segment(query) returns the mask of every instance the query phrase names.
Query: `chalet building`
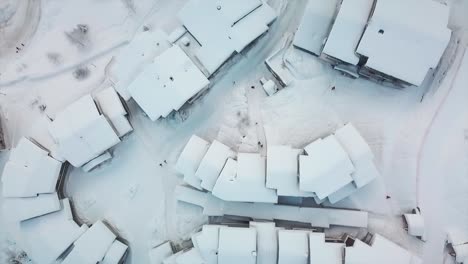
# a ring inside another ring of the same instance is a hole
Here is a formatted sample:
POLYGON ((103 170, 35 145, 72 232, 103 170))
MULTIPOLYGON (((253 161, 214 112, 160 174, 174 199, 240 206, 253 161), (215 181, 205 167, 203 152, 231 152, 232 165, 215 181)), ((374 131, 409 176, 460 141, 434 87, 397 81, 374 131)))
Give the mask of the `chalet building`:
POLYGON ((327 1, 326 6, 314 0, 310 2, 294 40, 293 45, 298 48, 316 55, 327 61, 337 70, 354 77, 363 76, 381 82, 387 82, 399 86, 411 85, 418 86, 422 84, 429 72, 435 70, 451 38, 451 30, 447 28, 449 16, 449 7, 436 1, 412 0, 408 1, 400 0, 358 0, 354 1, 344 0, 340 3, 336 1, 327 1), (317 21, 324 22, 317 25, 317 21), (413 14, 426 14, 418 16, 413 14))

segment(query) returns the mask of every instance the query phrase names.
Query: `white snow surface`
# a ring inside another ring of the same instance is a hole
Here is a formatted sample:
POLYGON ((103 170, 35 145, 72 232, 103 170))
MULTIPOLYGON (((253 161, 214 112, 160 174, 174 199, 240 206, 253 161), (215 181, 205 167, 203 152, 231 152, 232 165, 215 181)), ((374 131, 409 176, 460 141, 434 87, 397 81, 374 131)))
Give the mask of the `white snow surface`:
MULTIPOLYGON (((285 41, 295 32, 306 9, 306 1, 287 1, 276 0, 268 2, 279 15, 265 35, 220 69, 206 95, 167 120, 151 122, 131 99, 128 104, 130 120, 136 130, 113 149, 113 160, 89 173, 71 167, 66 183, 66 196, 72 198, 76 218, 90 224, 105 217, 130 244, 128 263, 149 263, 149 250, 168 240, 181 241, 208 221, 199 210, 187 205, 175 205, 174 188, 181 180, 173 168, 178 156, 191 135, 197 134, 210 141, 219 140, 235 151, 262 152, 257 143, 260 139, 269 144, 284 145, 299 148, 316 139, 327 135, 351 121, 369 144, 375 157, 375 165, 380 174, 375 181, 334 206, 369 210, 369 229, 385 236, 423 257, 425 263, 452 263, 443 251, 446 230, 450 228, 466 233, 468 226, 466 165, 467 89, 466 71, 467 59, 462 59, 467 39, 466 1, 449 0, 450 12, 450 28, 454 30, 454 43, 460 38, 460 45, 451 45, 442 60, 449 67, 437 73, 433 82, 424 84, 417 89, 394 90, 366 80, 353 80, 342 76, 314 57, 299 50, 284 49, 277 57, 293 80, 289 87, 268 98, 257 83, 261 77, 270 76, 263 61, 284 45, 285 41), (423 243, 408 236, 401 226, 401 215, 419 204, 427 219, 428 241, 423 243), (166 159, 170 165, 157 166, 166 159)), ((168 1, 84 1, 13 1, 18 14, 5 29, 6 35, 0 41, 0 102, 6 135, 14 147, 22 137, 31 137, 52 152, 53 157, 59 159, 43 121, 86 94, 97 92, 112 85, 106 78, 114 57, 146 26, 152 31, 161 28, 168 33, 181 25, 175 16, 185 4, 186 0, 168 1), (83 48, 69 41, 66 34, 81 23, 89 25, 89 45, 83 48), (79 66, 89 71, 86 78, 78 80, 72 74, 79 66), (19 53, 15 53, 15 45, 26 44, 19 53), (6 48, 3 42, 14 33, 6 48)), ((0 218, 0 260, 7 263, 4 252, 22 245, 10 242, 20 240, 19 233, 3 214, 0 218)), ((4 167, 10 152, 0 152, 0 167, 4 167)), ((0 204, 4 205, 7 200, 2 198, 0 204)))

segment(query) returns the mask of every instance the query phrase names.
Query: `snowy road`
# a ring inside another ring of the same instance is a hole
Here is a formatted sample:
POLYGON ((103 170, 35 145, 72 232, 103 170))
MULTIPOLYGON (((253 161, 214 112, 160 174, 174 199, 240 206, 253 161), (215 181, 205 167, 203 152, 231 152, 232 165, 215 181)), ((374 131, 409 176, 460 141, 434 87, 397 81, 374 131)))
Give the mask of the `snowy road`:
MULTIPOLYGON (((430 127, 422 149, 420 164, 419 181, 420 206, 425 215, 428 234, 428 241, 425 246, 424 257, 424 263, 442 263, 444 243, 447 227, 454 225, 466 228, 468 224, 468 211, 466 207, 468 196, 465 191, 468 187, 466 178, 468 174, 466 166, 466 148, 464 134, 466 128, 467 114, 466 101, 468 97, 468 56, 466 52, 459 67, 453 83, 449 80, 447 97, 442 102, 440 109, 436 113, 434 119, 430 127)), ((441 93, 446 92, 441 89, 441 93)))

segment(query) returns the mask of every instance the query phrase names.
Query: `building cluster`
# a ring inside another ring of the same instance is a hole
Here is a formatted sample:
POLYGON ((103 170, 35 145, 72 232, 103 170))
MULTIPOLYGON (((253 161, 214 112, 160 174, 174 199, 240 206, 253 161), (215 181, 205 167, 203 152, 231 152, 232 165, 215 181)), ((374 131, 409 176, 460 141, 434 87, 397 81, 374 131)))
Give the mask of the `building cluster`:
POLYGON ((54 157, 62 161, 67 161, 75 167, 83 167, 84 171, 88 171, 105 161, 111 159, 109 149, 121 142, 120 138, 132 131, 133 129, 126 116, 127 112, 118 95, 112 87, 110 87, 97 93, 94 99, 89 94, 72 103, 56 115, 54 119, 50 122, 48 130, 54 141, 56 148, 56 153, 54 153, 54 157))
POLYGON ((22 247, 30 258, 37 263, 55 263, 59 260, 69 264, 98 263, 118 264, 126 256, 127 246, 118 240, 112 231, 101 222, 97 222, 90 227, 77 224, 74 220, 69 199, 61 199, 60 186, 65 166, 62 162, 51 157, 49 151, 37 143, 32 139, 22 138, 13 150, 5 166, 2 177, 2 195, 4 196, 3 213, 10 221, 18 223, 21 239, 24 243, 22 247))
POLYGON ((375 80, 407 85, 421 85, 428 73, 436 68, 451 38, 451 31, 447 28, 449 17, 449 7, 437 1, 413 0, 373 0, 343 1, 334 0, 330 1, 309 1, 307 8, 293 42, 295 47, 320 57, 331 63, 335 69, 355 77, 364 76, 375 80))
POLYGON ((276 17, 276 11, 262 0, 222 1, 209 0, 207 1, 191 0, 179 12, 178 17, 182 24, 169 35, 159 30, 140 32, 115 58, 115 64, 111 69, 109 76, 119 94, 126 100, 133 98, 151 120, 155 121, 160 118, 164 118, 174 111, 178 111, 183 105, 190 102, 208 88, 210 83, 209 78, 230 58, 235 54, 240 52, 268 30, 268 25, 272 23, 276 17))
POLYGON ((195 135, 191 137, 179 157, 175 167, 177 171, 183 175, 184 182, 197 189, 209 191, 216 197, 225 201, 238 202, 277 203, 279 196, 300 197, 313 197, 318 204, 328 201, 333 204, 342 200, 373 181, 378 176, 378 172, 374 164, 372 151, 366 142, 352 124, 347 124, 334 133, 322 139, 318 139, 301 149, 278 145, 268 145, 266 157, 258 153, 236 153, 227 146, 215 140, 211 143, 195 135))
POLYGON ((314 263, 327 264, 350 264, 377 263, 388 264, 392 263, 411 264, 421 264, 421 260, 408 251, 378 234, 373 235, 369 233, 361 240, 348 235, 337 238, 329 238, 321 231, 305 229, 288 229, 276 226, 275 222, 249 222, 248 226, 204 225, 200 231, 190 238, 194 247, 174 253, 169 241, 151 249, 150 254, 152 263, 163 264, 232 264, 236 263, 255 264, 310 264, 314 263))

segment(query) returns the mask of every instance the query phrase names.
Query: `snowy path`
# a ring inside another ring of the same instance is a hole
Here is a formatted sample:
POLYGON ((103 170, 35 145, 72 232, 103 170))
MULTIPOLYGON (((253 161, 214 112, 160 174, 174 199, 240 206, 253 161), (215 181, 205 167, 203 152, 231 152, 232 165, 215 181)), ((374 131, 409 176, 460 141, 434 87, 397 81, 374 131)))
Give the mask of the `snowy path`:
MULTIPOLYGON (((444 203, 444 201, 454 202, 462 200, 465 208, 468 196, 461 197, 453 197, 451 193, 456 194, 457 190, 467 188, 463 184, 451 186, 447 185, 451 178, 466 179, 467 173, 465 162, 464 127, 466 123, 466 100, 468 96, 468 75, 468 55, 465 54, 456 74, 454 84, 449 84, 447 97, 442 99, 440 110, 436 111, 433 121, 428 129, 427 136, 423 143, 420 162, 419 176, 419 200, 422 211, 425 215, 428 238, 424 253, 424 263, 443 263, 443 250, 447 224, 454 222, 458 219, 447 219, 447 208, 458 205, 444 203), (450 192, 448 197, 444 197, 446 189, 450 192)), ((466 209, 457 208, 461 210, 459 222, 466 221, 466 209)))

